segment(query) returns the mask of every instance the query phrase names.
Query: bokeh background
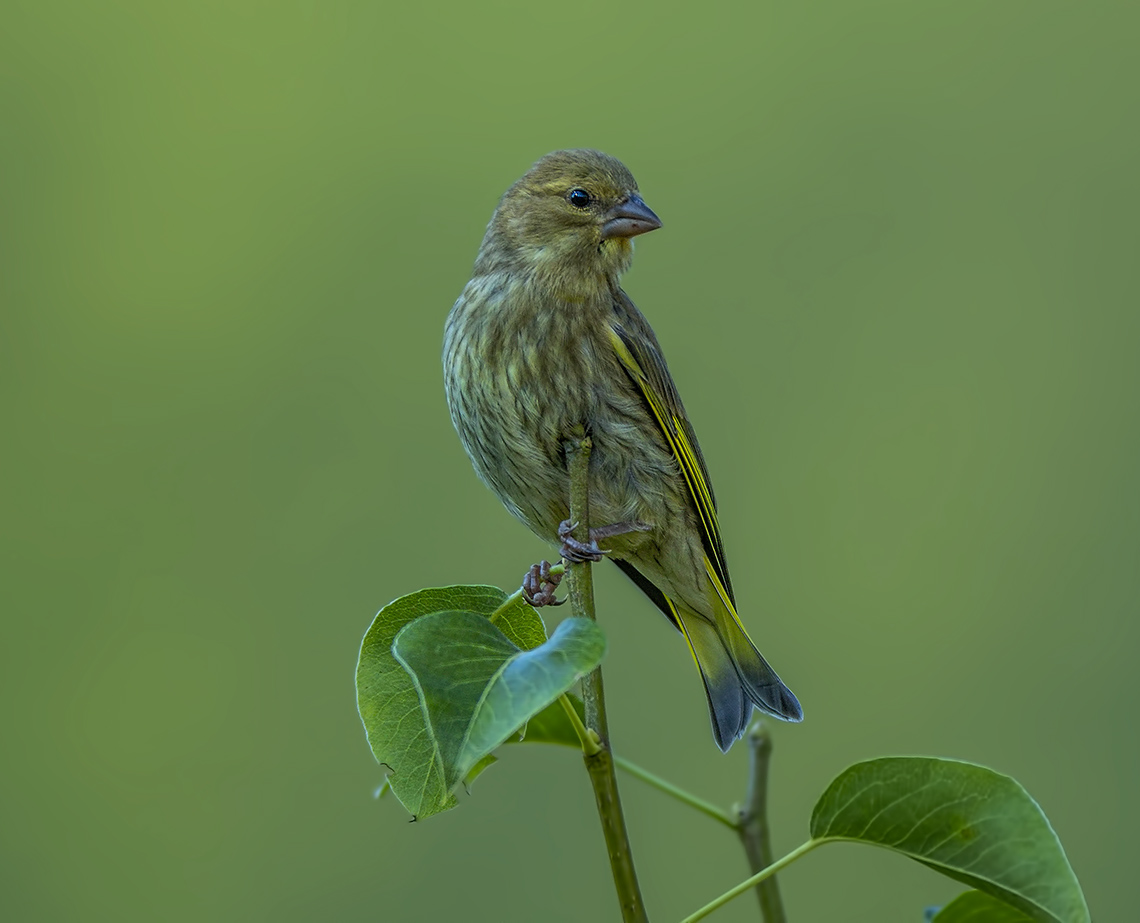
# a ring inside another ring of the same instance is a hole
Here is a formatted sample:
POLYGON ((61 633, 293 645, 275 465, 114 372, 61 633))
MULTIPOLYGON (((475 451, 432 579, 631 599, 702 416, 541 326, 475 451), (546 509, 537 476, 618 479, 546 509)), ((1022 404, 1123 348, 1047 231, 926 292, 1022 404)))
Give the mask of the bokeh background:
MULTIPOLYGON (((496 197, 541 154, 563 146, 596 146, 626 160, 666 227, 642 240, 626 286, 656 326, 711 464, 744 621, 807 708, 803 726, 776 728, 772 823, 781 853, 803 841, 813 800, 847 763, 882 754, 937 754, 979 761, 1015 776, 1038 798, 1060 834, 1098 920, 1135 913, 1140 613, 1140 318, 1138 292, 1140 9, 1135 3, 969 2, 703 3, 683 10, 638 4, 248 2, 58 4, 7 0, 0 16, 0 309, 3 781, 0 791, 0 890, 6 920, 617 920, 588 781, 572 751, 517 748, 450 814, 412 825, 396 801, 370 798, 380 779, 355 713, 353 673, 359 640, 379 606, 421 586, 480 581, 512 588, 546 548, 507 515, 473 475, 446 417, 439 360, 443 319, 465 280, 496 197)), ((722 758, 710 740, 703 694, 682 641, 613 568, 598 569, 612 725, 621 753, 726 806, 744 793, 745 748, 722 758)), ((654 920, 677 920, 746 875, 739 844, 708 820, 627 779, 623 788, 644 890, 654 920)), ((781 877, 793 920, 914 920, 961 889, 925 868, 868 848, 835 846, 814 854, 781 877)), ((757 920, 747 896, 714 919, 757 920)))

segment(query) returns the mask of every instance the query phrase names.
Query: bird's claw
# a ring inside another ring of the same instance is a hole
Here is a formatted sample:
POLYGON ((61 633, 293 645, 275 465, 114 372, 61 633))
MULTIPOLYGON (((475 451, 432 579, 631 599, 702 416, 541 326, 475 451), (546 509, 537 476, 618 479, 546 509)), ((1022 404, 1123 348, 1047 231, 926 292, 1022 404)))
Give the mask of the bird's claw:
POLYGON ((582 542, 573 537, 572 533, 577 524, 572 524, 568 519, 559 524, 558 535, 562 543, 560 551, 562 558, 570 564, 577 564, 586 562, 597 563, 604 559, 605 552, 600 549, 591 530, 591 538, 589 542, 582 542))
POLYGON ((558 536, 562 543, 561 552, 563 559, 572 564, 581 563, 588 561, 594 563, 601 561, 609 551, 598 548, 597 540, 637 531, 650 531, 653 527, 648 523, 638 520, 617 523, 590 529, 590 542, 584 543, 574 538, 572 533, 578 524, 565 520, 559 525, 558 536))
POLYGON ((566 600, 558 600, 555 596, 555 592, 562 578, 562 574, 550 574, 551 564, 543 559, 541 562, 532 566, 524 577, 522 589, 523 598, 532 606, 537 608, 562 605, 566 600))

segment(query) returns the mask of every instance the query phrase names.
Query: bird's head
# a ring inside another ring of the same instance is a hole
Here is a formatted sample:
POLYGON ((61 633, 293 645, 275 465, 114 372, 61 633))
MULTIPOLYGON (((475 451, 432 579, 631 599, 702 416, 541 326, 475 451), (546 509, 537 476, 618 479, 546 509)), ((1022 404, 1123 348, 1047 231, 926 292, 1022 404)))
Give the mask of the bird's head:
POLYGON ((545 270, 568 284, 576 276, 612 279, 628 268, 632 255, 632 237, 661 227, 661 222, 640 197, 636 181, 627 168, 615 158, 595 150, 564 150, 545 155, 504 194, 489 226, 481 259, 489 250, 515 268, 545 270))

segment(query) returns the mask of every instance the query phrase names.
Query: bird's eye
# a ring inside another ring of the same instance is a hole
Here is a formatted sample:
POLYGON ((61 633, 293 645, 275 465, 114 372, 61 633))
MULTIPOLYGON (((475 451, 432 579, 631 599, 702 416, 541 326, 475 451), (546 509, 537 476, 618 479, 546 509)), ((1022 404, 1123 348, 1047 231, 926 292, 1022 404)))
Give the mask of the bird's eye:
POLYGON ((581 209, 587 208, 591 203, 591 196, 586 190, 579 188, 575 188, 569 192, 567 198, 570 204, 575 207, 581 209))

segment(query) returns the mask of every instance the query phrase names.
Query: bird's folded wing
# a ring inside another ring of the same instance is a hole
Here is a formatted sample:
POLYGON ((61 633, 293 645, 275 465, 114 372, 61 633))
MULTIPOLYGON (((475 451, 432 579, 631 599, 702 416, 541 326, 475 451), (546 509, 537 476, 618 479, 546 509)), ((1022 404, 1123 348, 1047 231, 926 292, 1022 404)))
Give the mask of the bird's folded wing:
MULTIPOLYGON (((690 498, 698 516, 711 577, 719 595, 724 597, 730 611, 734 610, 732 591, 721 539, 714 497, 705 465, 694 431, 686 416, 675 386, 651 332, 646 336, 634 337, 621 321, 616 319, 610 328, 610 339, 619 361, 643 396, 684 476, 690 498)), ((633 305, 627 300, 622 306, 625 321, 649 329, 648 324, 633 305)))

